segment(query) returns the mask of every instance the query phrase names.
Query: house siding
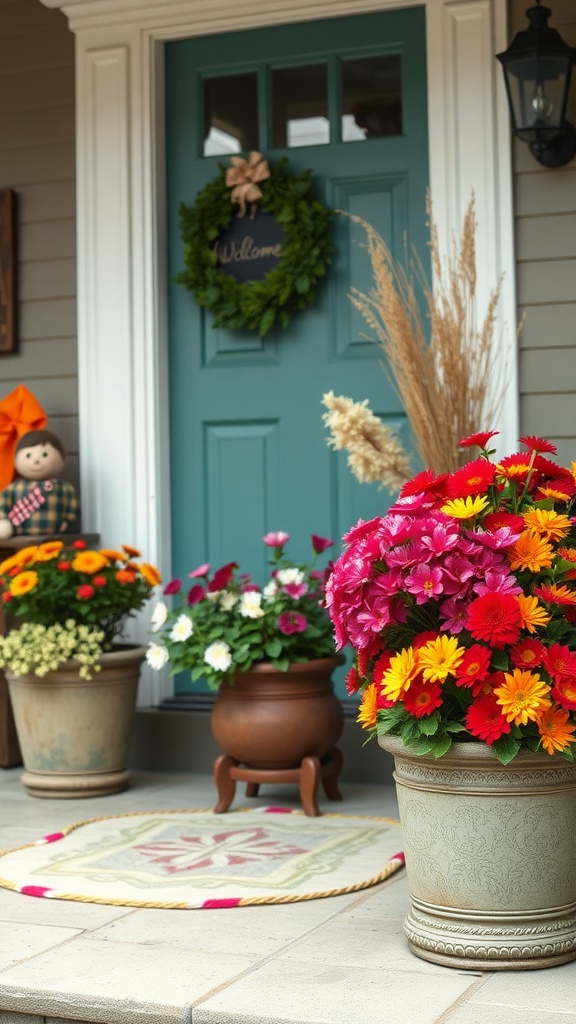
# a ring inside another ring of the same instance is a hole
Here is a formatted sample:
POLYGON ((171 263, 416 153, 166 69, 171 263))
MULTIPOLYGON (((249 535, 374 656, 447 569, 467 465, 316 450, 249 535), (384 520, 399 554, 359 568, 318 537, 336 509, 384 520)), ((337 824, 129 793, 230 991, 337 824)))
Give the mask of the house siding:
MULTIPOLYGON (((576 457, 576 158, 563 168, 546 169, 537 162, 524 143, 515 140, 513 149, 516 264, 516 282, 519 320, 525 318, 519 337, 519 386, 521 432, 540 434, 557 443, 559 460, 568 464, 576 457)), ((576 6, 573 0, 554 0, 550 22, 569 45, 576 46, 576 6)), ((528 25, 525 15, 526 0, 512 0, 510 7, 510 37, 528 25)), ((576 124, 576 87, 572 83, 568 120, 576 124)))
POLYGON ((0 0, 0 187, 12 188, 17 196, 18 295, 18 353, 0 356, 0 399, 22 383, 37 397, 47 415, 49 428, 61 436, 68 453, 65 474, 79 489, 76 285, 74 37, 62 12, 45 8, 38 0, 0 0))

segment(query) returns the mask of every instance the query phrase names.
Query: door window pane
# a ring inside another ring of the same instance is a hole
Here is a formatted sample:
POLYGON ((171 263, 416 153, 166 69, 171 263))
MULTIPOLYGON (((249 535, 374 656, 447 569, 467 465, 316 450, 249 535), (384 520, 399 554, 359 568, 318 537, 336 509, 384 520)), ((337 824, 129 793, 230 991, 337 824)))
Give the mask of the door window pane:
POLYGON ((342 138, 344 142, 364 140, 373 137, 402 134, 402 122, 401 60, 400 55, 382 55, 378 56, 343 60, 341 65, 342 81, 342 138))
POLYGON ((273 143, 274 148, 292 148, 311 145, 328 144, 330 140, 327 87, 327 68, 325 64, 277 69, 273 70, 271 75, 272 87, 273 143))
POLYGON ((204 135, 203 156, 226 155, 258 148, 258 111, 257 72, 204 79, 204 135))

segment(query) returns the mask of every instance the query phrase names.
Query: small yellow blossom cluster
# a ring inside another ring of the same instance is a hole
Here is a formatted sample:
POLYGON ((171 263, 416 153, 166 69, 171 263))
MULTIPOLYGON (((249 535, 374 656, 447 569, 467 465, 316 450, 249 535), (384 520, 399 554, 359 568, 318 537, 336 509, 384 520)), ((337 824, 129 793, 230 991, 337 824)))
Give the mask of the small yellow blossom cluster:
POLYGON ((99 660, 102 654, 102 644, 105 638, 104 631, 86 625, 78 624, 70 618, 67 622, 46 626, 35 623, 25 623, 17 629, 13 629, 4 637, 0 637, 0 668, 8 667, 15 675, 21 676, 31 674, 41 677, 52 671, 57 670, 65 662, 73 660, 80 665, 79 672, 80 677, 87 680, 92 679, 92 672, 100 670, 99 660))

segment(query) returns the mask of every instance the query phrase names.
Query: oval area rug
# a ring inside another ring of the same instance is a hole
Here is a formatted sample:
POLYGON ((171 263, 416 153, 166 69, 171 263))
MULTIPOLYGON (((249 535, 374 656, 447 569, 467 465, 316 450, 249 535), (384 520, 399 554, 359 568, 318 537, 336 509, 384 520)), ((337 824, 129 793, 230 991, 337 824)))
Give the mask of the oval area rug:
POLYGON ((404 865, 404 854, 394 852, 401 843, 401 825, 393 819, 327 814, 309 818, 300 811, 272 808, 238 810, 218 815, 209 810, 142 812, 86 820, 45 836, 32 844, 0 854, 0 886, 31 896, 127 906, 184 909, 214 909, 270 903, 289 903, 344 894, 379 884, 404 865))

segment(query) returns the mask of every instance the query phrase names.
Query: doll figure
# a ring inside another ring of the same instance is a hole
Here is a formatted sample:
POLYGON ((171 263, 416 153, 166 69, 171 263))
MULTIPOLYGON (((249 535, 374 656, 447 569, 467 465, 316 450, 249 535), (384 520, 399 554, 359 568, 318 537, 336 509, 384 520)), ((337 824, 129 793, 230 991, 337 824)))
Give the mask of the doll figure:
POLYGON ((34 430, 25 434, 19 439, 15 451, 14 464, 18 477, 0 493, 0 540, 8 538, 14 534, 31 535, 55 534, 66 531, 76 520, 78 513, 78 502, 73 485, 58 476, 64 466, 65 456, 64 446, 58 436, 47 430, 34 430))

